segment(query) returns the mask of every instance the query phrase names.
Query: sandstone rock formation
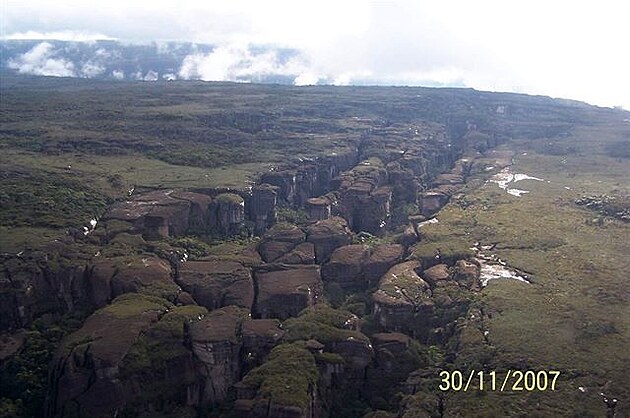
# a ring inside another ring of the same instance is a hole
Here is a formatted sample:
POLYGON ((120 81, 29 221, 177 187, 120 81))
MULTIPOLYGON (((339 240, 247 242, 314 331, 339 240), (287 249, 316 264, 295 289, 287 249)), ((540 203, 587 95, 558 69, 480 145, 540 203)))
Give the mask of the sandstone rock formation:
POLYGON ((238 306, 249 310, 252 306, 254 297, 254 288, 252 276, 249 269, 236 261, 222 260, 215 260, 211 261, 188 261, 181 266, 176 282, 187 292, 191 295, 198 304, 212 310, 231 305, 238 306))
POLYGON ((307 241, 312 243, 315 247, 316 262, 320 263, 325 262, 335 249, 341 246, 351 244, 351 232, 346 221, 342 218, 336 217, 332 217, 329 219, 319 221, 312 225, 307 230, 307 241))
POLYGON ((259 267, 255 271, 255 279, 257 290, 257 296, 253 312, 255 316, 262 318, 275 318, 283 320, 296 315, 302 310, 315 304, 322 295, 322 285, 319 266, 307 265, 268 265, 259 267))

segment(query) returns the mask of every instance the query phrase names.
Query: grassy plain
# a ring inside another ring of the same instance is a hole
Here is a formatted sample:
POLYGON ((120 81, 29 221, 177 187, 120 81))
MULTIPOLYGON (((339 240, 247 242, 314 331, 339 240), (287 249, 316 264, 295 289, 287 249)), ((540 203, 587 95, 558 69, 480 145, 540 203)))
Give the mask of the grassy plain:
MULTIPOLYGON (((577 128, 564 138, 540 139, 573 151, 557 155, 545 153, 539 142, 516 140, 504 146, 516 152, 510 172, 527 174, 545 181, 523 180, 514 186, 531 192, 518 197, 509 195, 495 183, 485 181, 494 171, 481 175, 469 182, 462 198, 456 199, 439 213, 439 223, 425 226, 425 232, 432 240, 421 245, 424 252, 447 245, 469 248, 476 242, 497 245, 492 252, 510 265, 528 273, 531 284, 505 279, 491 281, 477 296, 486 314, 483 322, 488 343, 497 352, 490 367, 504 370, 560 370, 556 392, 525 392, 461 394, 449 394, 446 399, 449 411, 460 411, 471 402, 481 402, 478 417, 510 409, 514 416, 602 416, 606 411, 599 392, 625 400, 630 399, 630 381, 627 376, 630 354, 630 294, 627 275, 630 270, 630 225, 611 218, 597 220, 599 214, 574 204, 575 199, 587 195, 609 195, 626 196, 630 194, 630 159, 614 158, 606 153, 607 145, 622 140, 628 132, 627 124, 609 123, 595 126, 577 128)), ((622 415, 630 411, 630 405, 623 401, 616 410, 622 415)))

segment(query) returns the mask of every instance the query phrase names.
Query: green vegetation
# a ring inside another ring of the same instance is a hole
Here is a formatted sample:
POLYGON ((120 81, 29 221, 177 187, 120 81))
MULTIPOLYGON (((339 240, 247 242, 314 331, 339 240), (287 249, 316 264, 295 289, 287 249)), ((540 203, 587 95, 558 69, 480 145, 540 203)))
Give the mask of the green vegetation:
MULTIPOLYGON (((290 87, 209 83, 120 83, 34 78, 29 82, 3 84, 1 122, 0 243, 5 271, 15 263, 24 268, 20 275, 58 272, 98 256, 126 262, 148 252, 169 260, 185 250, 192 259, 235 259, 249 266, 261 263, 251 238, 188 237, 147 242, 127 222, 109 221, 84 238, 81 227, 117 199, 126 199, 131 189, 184 188, 219 194, 218 203, 239 204, 260 173, 309 157, 343 156, 356 148, 367 162, 348 173, 381 178, 388 164, 408 151, 425 154, 423 140, 436 135, 459 148, 463 136, 471 147, 483 152, 500 140, 510 140, 499 152, 515 151, 513 171, 546 179, 542 182, 523 180, 517 186, 531 192, 520 197, 510 196, 478 174, 438 215, 439 223, 425 225, 411 256, 425 265, 474 257, 473 243, 493 244, 492 253, 527 273, 533 284, 497 279, 476 294, 456 284, 432 288, 435 305, 427 321, 444 321, 440 345, 423 347, 413 340, 404 352, 379 351, 366 372, 367 382, 360 390, 340 375, 333 405, 338 416, 360 416, 372 409, 372 416, 386 416, 401 403, 418 415, 434 413, 441 395, 447 408, 445 415, 468 411, 474 403, 477 416, 505 415, 598 416, 603 411, 597 392, 606 389, 622 400, 630 397, 625 369, 630 361, 623 347, 630 346, 626 271, 630 272, 628 226, 617 214, 627 210, 628 182, 628 127, 617 114, 573 103, 568 106, 545 98, 450 89, 333 87, 290 87), (461 368, 561 370, 562 376, 558 392, 506 394, 480 392, 437 394, 434 368, 461 368), (584 196, 616 196, 592 213, 577 206, 574 201, 584 196), (419 393, 401 398, 399 385, 414 368, 423 368, 412 383, 419 393), (48 242, 71 228, 78 228, 77 242, 48 242), (498 104, 508 109, 498 116, 498 104), (43 250, 14 255, 26 249, 43 250)), ((317 364, 327 363, 351 367, 351 362, 334 352, 312 353, 305 349, 305 341, 316 338, 328 348, 351 337, 362 343, 381 327, 370 317, 371 299, 365 294, 348 294, 331 282, 325 290, 332 307, 322 304, 284 322, 283 342, 272 350, 267 362, 248 373, 244 382, 275 403, 305 408, 318 378, 317 364), (349 329, 359 315, 363 333, 349 329)), ((129 320, 151 311, 156 322, 146 326, 124 358, 120 377, 138 377, 144 385, 136 402, 120 415, 144 412, 142 403, 167 410, 168 398, 180 396, 190 376, 169 380, 168 367, 192 356, 183 343, 185 324, 207 313, 197 306, 175 307, 176 284, 147 285, 137 293, 121 295, 99 312, 108 320, 129 320)), ((0 415, 39 415, 45 394, 48 365, 63 336, 79 327, 80 321, 63 325, 54 324, 55 310, 28 330, 23 348, 0 367, 0 415)), ((402 274, 397 281, 382 290, 394 296, 400 286, 422 299, 427 293, 402 274)), ((407 215, 419 212, 416 204, 395 202, 393 225, 406 225, 407 215)), ((279 208, 278 221, 305 224, 305 212, 291 208, 279 208)), ((86 332, 68 339, 66 349, 86 348, 96 337, 86 332)), ((397 239, 394 232, 382 238, 358 234, 354 242, 370 246, 397 239)), ((499 165, 492 151, 476 161, 474 172, 492 174, 484 168, 499 165)), ((438 169, 433 163, 424 180, 428 183, 438 169)), ((400 166, 429 162, 404 158, 400 166)), ((23 276, 5 279, 8 290, 23 276)), ((192 411, 170 408, 173 415, 192 411)), ((220 315, 228 308, 206 314, 220 315)), ((237 344, 240 335, 229 337, 237 344)))
POLYGON ((294 344, 282 344, 275 347, 264 364, 248 373, 243 380, 244 384, 257 388, 259 396, 269 399, 274 403, 290 406, 297 406, 305 410, 309 402, 309 396, 318 378, 318 373, 313 356, 309 351, 294 344))
POLYGON ((79 229, 88 224, 90 219, 101 214, 110 201, 104 196, 83 184, 78 180, 62 175, 52 176, 36 171, 23 172, 3 170, 3 177, 0 183, 0 225, 14 227, 44 227, 51 228, 74 227, 79 229))
MULTIPOLYGON (((184 324, 193 321, 198 320, 207 313, 207 309, 197 306, 185 306, 174 308, 167 313, 154 325, 142 335, 138 339, 131 348, 123 361, 123 367, 121 371, 121 377, 129 377, 135 373, 162 373, 168 365, 178 357, 189 355, 189 351, 183 346, 184 324)), ((167 384, 175 386, 177 382, 161 382, 167 384)), ((143 393, 152 392, 145 387, 143 393)), ((155 383, 152 378, 147 384, 155 383)), ((158 395, 159 391, 153 394, 158 395)))
POLYGON ((526 271, 533 284, 529 285, 513 280, 493 280, 476 298, 486 315, 483 320, 489 343, 484 347, 482 332, 469 326, 458 338, 460 343, 458 364, 471 365, 478 361, 501 371, 517 367, 535 370, 560 370, 562 378, 557 391, 552 393, 521 393, 519 402, 487 392, 481 398, 462 393, 449 395, 448 401, 452 408, 462 408, 474 401, 478 406, 478 417, 509 410, 525 414, 539 401, 541 413, 558 416, 584 415, 599 416, 604 411, 597 393, 610 390, 619 398, 630 396, 630 388, 623 370, 630 359, 624 349, 630 342, 630 312, 624 300, 630 251, 627 224, 620 221, 597 224, 589 222, 593 215, 573 202, 584 196, 612 195, 623 196, 630 193, 627 180, 628 161, 608 157, 603 150, 620 135, 621 127, 611 124, 577 129, 568 137, 556 140, 560 146, 579 142, 580 153, 571 156, 548 153, 540 154, 528 147, 529 142, 517 141, 509 146, 527 152, 518 154, 510 170, 514 173, 526 173, 546 181, 520 181, 517 187, 531 192, 520 197, 511 196, 499 189, 496 184, 472 180, 465 189, 467 205, 459 205, 457 200, 438 213, 439 223, 422 226, 424 241, 416 246, 416 256, 422 259, 430 257, 435 248, 453 247, 460 257, 471 254, 466 249, 476 242, 496 245, 492 252, 513 267, 526 271), (575 389, 580 385, 590 392, 585 395, 575 389), (602 382, 610 382, 605 390, 602 382))
POLYGON ((370 342, 365 335, 357 331, 344 329, 346 322, 355 318, 353 314, 347 311, 335 309, 323 304, 319 304, 312 309, 305 309, 297 318, 291 318, 284 322, 283 327, 287 332, 284 338, 285 341, 292 342, 302 340, 316 339, 324 344, 339 341, 343 341, 351 337, 358 340, 370 342))
POLYGON ((25 335, 24 343, 16 355, 7 360, 0 369, 0 417, 28 417, 41 415, 48 387, 49 365, 57 348, 65 336, 80 328, 81 323, 85 316, 82 312, 77 311, 72 315, 66 315, 53 322, 47 322, 42 319, 35 320, 25 335))
POLYGON ((138 315, 148 311, 155 311, 164 312, 173 306, 171 303, 161 298, 156 296, 133 293, 127 293, 117 297, 111 302, 112 303, 101 310, 104 312, 110 314, 116 318, 121 319, 127 318, 138 315))
POLYGON ((309 220, 308 215, 305 210, 286 207, 282 208, 278 208, 276 214, 277 222, 284 222, 296 225, 305 225, 309 220))

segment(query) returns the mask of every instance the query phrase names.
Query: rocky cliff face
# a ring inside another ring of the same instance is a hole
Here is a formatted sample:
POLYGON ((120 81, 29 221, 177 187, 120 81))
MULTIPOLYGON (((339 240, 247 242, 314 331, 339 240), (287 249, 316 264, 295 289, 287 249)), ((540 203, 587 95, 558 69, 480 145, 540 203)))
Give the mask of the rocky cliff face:
POLYGON ((247 310, 234 307, 227 307, 212 312, 201 320, 193 323, 187 328, 187 343, 190 347, 194 355, 198 377, 196 383, 188 388, 187 403, 195 405, 215 405, 225 400, 230 387, 240 379, 242 365, 241 356, 242 342, 241 325, 248 314, 247 310))
POLYGON ((255 270, 256 292, 256 300, 253 315, 262 318, 276 318, 282 320, 295 316, 304 309, 315 305, 322 296, 323 288, 320 276, 320 266, 308 265, 266 265, 255 270))
POLYGON ((252 276, 250 270, 238 262, 227 260, 215 260, 211 261, 190 261, 183 264, 176 280, 183 290, 189 293, 197 304, 211 310, 231 305, 242 307, 248 310, 252 307, 254 296, 254 288, 252 276))

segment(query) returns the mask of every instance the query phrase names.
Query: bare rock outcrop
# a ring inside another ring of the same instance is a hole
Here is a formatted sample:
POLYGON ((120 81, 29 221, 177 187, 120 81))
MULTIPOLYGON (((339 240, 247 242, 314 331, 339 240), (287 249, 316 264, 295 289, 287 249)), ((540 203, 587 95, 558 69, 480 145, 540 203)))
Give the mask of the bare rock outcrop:
POLYGON ((159 320, 169 307, 168 302, 158 298, 135 294, 127 294, 118 298, 110 305, 96 312, 85 321, 82 328, 65 339, 52 362, 52 384, 48 406, 48 415, 53 416, 83 415, 92 416, 112 416, 124 407, 130 394, 126 392, 124 382, 120 374, 124 358, 142 333, 159 320))
POLYGON ((238 306, 250 310, 253 303, 254 295, 254 288, 252 276, 249 269, 236 261, 224 260, 213 260, 211 261, 190 261, 183 264, 180 268, 176 281, 182 288, 191 295, 198 304, 210 310, 232 305, 238 306))
POLYGON ((257 296, 253 313, 261 318, 276 318, 282 320, 295 316, 304 309, 316 304, 322 293, 322 285, 319 266, 313 265, 265 265, 255 270, 255 279, 257 291, 257 296))
POLYGON ((417 272, 420 267, 420 263, 416 261, 409 261, 394 266, 381 278, 378 289, 373 295, 375 318, 381 326, 388 330, 400 332, 416 332, 420 329, 425 329, 434 304, 431 298, 432 293, 429 284, 420 277, 417 272))
POLYGON ((334 250, 327 263, 322 266, 322 278, 324 282, 335 282, 343 288, 357 288, 366 287, 364 271, 364 267, 370 255, 369 248, 363 245, 346 245, 338 248, 334 250))
POLYGON ((316 261, 319 263, 325 262, 336 248, 351 244, 352 236, 348 223, 342 218, 338 217, 332 217, 325 220, 319 221, 312 225, 307 230, 307 241, 312 243, 315 248, 316 261))
POLYGON ((255 223, 255 231, 257 234, 261 234, 276 221, 276 210, 278 198, 278 192, 279 188, 266 183, 261 184, 253 187, 249 210, 250 217, 255 223))
POLYGON ((243 198, 237 194, 231 193, 222 193, 215 197, 210 207, 210 224, 217 230, 223 234, 229 235, 238 232, 242 226, 245 220, 245 203, 243 198))
POLYGON ((98 308, 104 306, 114 298, 125 293, 145 291, 174 300, 180 288, 172 281, 172 271, 169 263, 155 256, 130 256, 128 257, 118 257, 110 259, 99 257, 94 257, 88 279, 89 297, 93 305, 98 308))
POLYGON ((242 368, 240 353, 242 348, 241 328, 243 321, 250 315, 247 310, 233 306, 229 306, 211 312, 200 320, 192 323, 187 330, 187 343, 191 348, 195 358, 196 367, 198 378, 196 383, 188 388, 188 403, 196 405, 215 405, 221 402, 226 398, 229 388, 239 380, 242 368))
POLYGON ((294 225, 286 223, 278 223, 268 230, 264 235, 258 247, 258 251, 265 262, 273 262, 291 251, 298 245, 304 242, 306 238, 306 234, 298 227, 294 225))

